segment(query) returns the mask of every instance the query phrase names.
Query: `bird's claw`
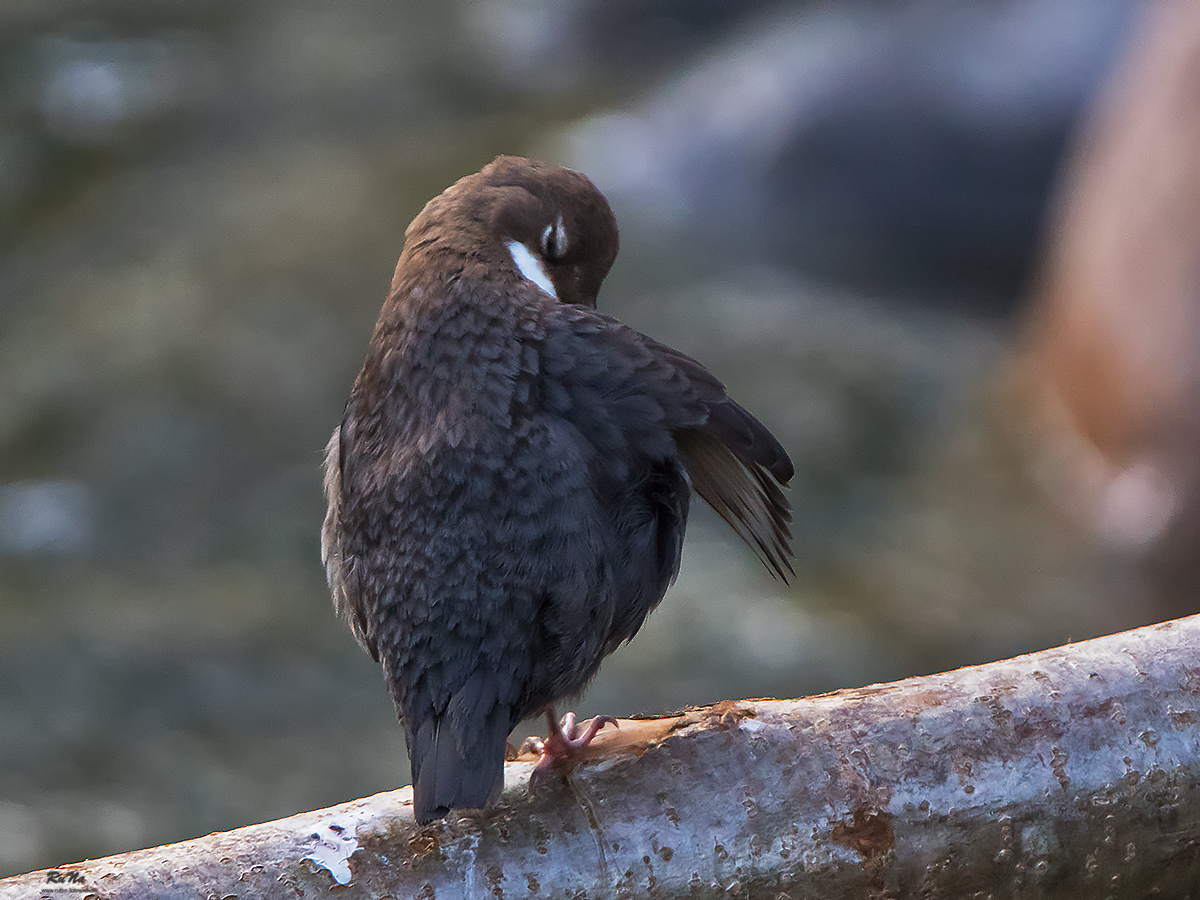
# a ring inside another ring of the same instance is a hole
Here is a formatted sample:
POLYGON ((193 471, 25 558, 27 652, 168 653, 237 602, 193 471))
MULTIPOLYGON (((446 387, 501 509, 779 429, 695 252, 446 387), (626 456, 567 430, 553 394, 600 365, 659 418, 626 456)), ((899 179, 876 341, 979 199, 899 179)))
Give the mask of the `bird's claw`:
POLYGON ((564 716, 559 726, 560 735, 568 746, 576 750, 586 747, 603 727, 610 725, 619 729, 619 722, 611 716, 596 716, 581 724, 576 722, 574 713, 568 712, 564 716))
POLYGON ((522 752, 528 749, 538 753, 540 757, 531 774, 530 784, 531 790, 536 793, 548 778, 551 770, 558 762, 576 757, 607 724, 619 728, 617 720, 610 716, 596 716, 583 723, 577 723, 574 713, 567 712, 560 722, 555 722, 552 713, 548 712, 549 733, 545 739, 530 737, 522 743, 522 752))

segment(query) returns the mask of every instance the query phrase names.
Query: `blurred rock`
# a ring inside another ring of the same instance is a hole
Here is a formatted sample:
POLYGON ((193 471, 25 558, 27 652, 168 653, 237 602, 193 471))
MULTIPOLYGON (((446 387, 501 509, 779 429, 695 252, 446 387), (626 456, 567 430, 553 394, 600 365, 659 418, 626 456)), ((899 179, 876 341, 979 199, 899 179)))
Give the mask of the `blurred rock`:
POLYGON ((211 94, 217 74, 211 52, 197 36, 180 34, 141 38, 107 38, 83 39, 64 34, 52 34, 43 38, 38 49, 40 65, 32 102, 50 135, 62 141, 101 145, 133 138, 139 127, 197 105, 211 94))
POLYGON ((1066 508, 1111 546, 1157 562, 1189 612, 1200 607, 1194 591, 1200 586, 1200 221, 1200 97, 1195 76, 1200 64, 1200 7, 1185 0, 1164 1, 1150 7, 1128 55, 1106 87, 1078 139, 1072 163, 1060 188, 1044 269, 1033 293, 1034 308, 1028 331, 1024 376, 1036 423, 1030 440, 1043 481, 1066 508))
POLYGON ((1027 270, 1047 191, 1071 122, 1100 79, 1121 40, 1123 24, 1135 0, 1012 0, 983 4, 912 0, 895 4, 847 3, 785 9, 765 15, 699 59, 688 73, 654 90, 632 108, 585 120, 557 139, 556 157, 585 172, 606 192, 626 228, 640 223, 647 234, 686 232, 703 241, 703 251, 788 261, 822 276, 873 286, 979 289, 1011 295, 1027 270))
POLYGON ((6 217, 21 199, 26 196, 28 183, 35 177, 36 169, 35 153, 36 149, 33 141, 15 130, 0 130, 0 220, 6 217))
POLYGON ((88 488, 79 483, 61 480, 45 480, 20 482, 0 485, 0 554, 77 553, 88 550, 93 542, 93 502, 88 488))
POLYGON ((602 80, 627 82, 669 72, 683 55, 699 49, 757 11, 783 5, 780 0, 563 0, 471 0, 458 9, 463 31, 479 51, 474 61, 507 89, 516 87, 542 95, 571 90, 588 81, 602 80))

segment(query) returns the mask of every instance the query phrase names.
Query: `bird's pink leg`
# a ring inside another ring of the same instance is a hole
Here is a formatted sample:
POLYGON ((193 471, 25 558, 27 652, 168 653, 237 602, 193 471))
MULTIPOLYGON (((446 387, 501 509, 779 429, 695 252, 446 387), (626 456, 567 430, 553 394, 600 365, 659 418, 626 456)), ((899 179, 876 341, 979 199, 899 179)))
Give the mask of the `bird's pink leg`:
POLYGON ((540 758, 531 775, 531 790, 538 790, 549 775, 553 766, 560 761, 575 758, 607 724, 620 728, 616 719, 608 716, 597 716, 582 724, 577 723, 573 712, 566 713, 560 724, 557 720, 553 703, 544 708, 548 726, 548 734, 544 740, 534 737, 528 738, 522 745, 522 751, 528 748, 539 754, 540 758))

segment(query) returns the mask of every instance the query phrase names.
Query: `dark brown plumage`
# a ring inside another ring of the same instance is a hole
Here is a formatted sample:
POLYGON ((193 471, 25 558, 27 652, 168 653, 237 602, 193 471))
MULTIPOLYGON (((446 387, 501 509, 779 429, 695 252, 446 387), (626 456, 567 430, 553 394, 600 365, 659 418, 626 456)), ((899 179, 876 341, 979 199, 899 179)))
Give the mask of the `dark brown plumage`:
POLYGON ((692 487, 714 507, 779 577, 790 571, 789 505, 781 490, 794 472, 784 448, 698 362, 594 311, 598 290, 618 251, 618 231, 607 201, 583 175, 518 158, 503 157, 431 200, 406 230, 406 244, 342 421, 328 445, 325 474, 328 511, 322 534, 323 556, 335 604, 365 648, 380 662, 402 721, 412 764, 417 820, 427 822, 455 808, 481 808, 496 799, 502 787, 505 740, 516 723, 583 689, 606 655, 635 634, 677 574, 692 487))

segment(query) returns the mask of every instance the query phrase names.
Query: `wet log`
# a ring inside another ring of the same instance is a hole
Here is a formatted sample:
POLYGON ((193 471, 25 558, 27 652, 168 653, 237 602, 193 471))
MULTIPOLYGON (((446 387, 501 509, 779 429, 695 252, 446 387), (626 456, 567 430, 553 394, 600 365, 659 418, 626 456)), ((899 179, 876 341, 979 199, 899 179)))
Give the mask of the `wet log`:
POLYGON ((460 813, 425 828, 414 823, 409 788, 265 824, 0 881, 2 898, 93 896, 100 898, 400 897, 657 897, 844 898, 885 897, 1186 897, 1200 886, 1200 616, 952 672, 802 699, 728 702, 666 718, 622 720, 619 731, 607 730, 575 768, 531 798, 528 791, 529 758, 508 763, 506 795, 494 810, 460 813))

